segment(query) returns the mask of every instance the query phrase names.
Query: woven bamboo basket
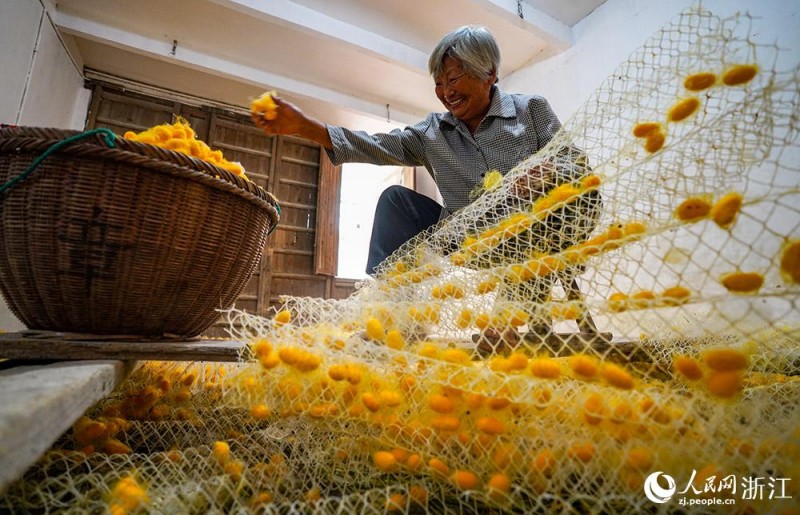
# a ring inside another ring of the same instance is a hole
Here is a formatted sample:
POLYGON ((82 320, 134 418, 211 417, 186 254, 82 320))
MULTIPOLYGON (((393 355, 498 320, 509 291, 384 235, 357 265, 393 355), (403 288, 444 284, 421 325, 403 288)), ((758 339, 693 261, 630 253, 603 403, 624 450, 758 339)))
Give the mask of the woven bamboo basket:
MULTIPOLYGON (((170 150, 117 138, 112 149, 100 134, 95 134, 65 146, 45 159, 32 174, 0 195, 0 289, 11 310, 28 328, 105 335, 132 335, 150 338, 168 336, 192 337, 200 334, 218 318, 218 310, 231 307, 260 261, 268 233, 278 223, 280 208, 272 195, 254 184, 209 163, 170 150)), ((0 182, 4 183, 20 175, 51 146, 81 133, 74 131, 18 127, 0 129, 0 182)))

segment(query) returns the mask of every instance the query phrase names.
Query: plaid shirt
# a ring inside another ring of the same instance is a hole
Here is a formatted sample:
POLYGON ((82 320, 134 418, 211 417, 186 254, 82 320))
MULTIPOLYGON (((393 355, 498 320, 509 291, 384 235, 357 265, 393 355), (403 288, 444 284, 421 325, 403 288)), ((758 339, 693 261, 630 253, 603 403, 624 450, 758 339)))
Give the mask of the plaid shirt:
POLYGON ((545 146, 560 128, 560 123, 546 99, 540 96, 529 96, 504 93, 494 85, 490 108, 473 137, 465 124, 448 112, 429 114, 427 118, 402 130, 396 129, 388 133, 370 134, 363 131, 351 131, 342 127, 328 126, 328 131, 334 148, 326 152, 335 165, 347 162, 360 162, 383 165, 424 166, 433 177, 443 198, 445 209, 451 213, 471 203, 469 194, 481 181, 487 171, 496 169, 505 174, 521 161, 545 146))

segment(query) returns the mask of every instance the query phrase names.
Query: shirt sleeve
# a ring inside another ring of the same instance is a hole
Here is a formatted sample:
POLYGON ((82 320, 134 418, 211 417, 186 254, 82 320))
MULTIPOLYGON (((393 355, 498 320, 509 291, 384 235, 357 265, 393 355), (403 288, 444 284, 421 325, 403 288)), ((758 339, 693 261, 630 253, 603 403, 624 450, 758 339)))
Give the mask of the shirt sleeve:
POLYGON ((364 131, 354 131, 338 126, 327 126, 328 131, 333 147, 325 150, 333 164, 338 165, 348 162, 370 163, 377 165, 414 166, 427 166, 427 161, 425 155, 425 127, 429 125, 429 120, 425 120, 415 125, 401 130, 396 129, 388 133, 382 133, 370 134, 364 131))
POLYGON ((558 118, 552 109, 548 101, 543 96, 532 96, 528 104, 528 109, 533 123, 540 149, 547 145, 553 137, 561 128, 561 124, 558 118))

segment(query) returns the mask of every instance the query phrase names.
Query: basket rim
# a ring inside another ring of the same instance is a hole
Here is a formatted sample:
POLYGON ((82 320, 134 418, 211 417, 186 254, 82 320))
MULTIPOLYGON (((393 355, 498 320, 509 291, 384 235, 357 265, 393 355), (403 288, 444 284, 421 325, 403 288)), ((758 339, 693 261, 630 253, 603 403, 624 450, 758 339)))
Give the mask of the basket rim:
MULTIPOLYGON (((167 174, 201 182, 207 185, 241 197, 258 205, 269 213, 273 226, 277 225, 280 217, 280 209, 277 199, 269 192, 262 187, 213 164, 188 155, 153 145, 127 140, 116 134, 115 147, 108 147, 102 136, 98 134, 60 149, 47 159, 69 156, 105 159, 136 165, 167 174)), ((82 131, 41 127, 10 127, 0 127, 0 154, 14 154, 42 152, 54 144, 65 139, 82 133, 82 131)))

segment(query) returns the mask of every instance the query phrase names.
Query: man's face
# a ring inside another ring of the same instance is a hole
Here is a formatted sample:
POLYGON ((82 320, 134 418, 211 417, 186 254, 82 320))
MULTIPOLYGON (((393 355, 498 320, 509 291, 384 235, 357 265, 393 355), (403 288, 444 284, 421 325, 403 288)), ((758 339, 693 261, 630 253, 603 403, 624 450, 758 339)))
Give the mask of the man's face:
POLYGON ((473 132, 484 117, 489 108, 491 100, 490 92, 497 76, 494 72, 485 80, 472 77, 466 74, 459 59, 449 56, 443 60, 443 73, 435 79, 435 91, 438 98, 449 112, 469 126, 473 132))

